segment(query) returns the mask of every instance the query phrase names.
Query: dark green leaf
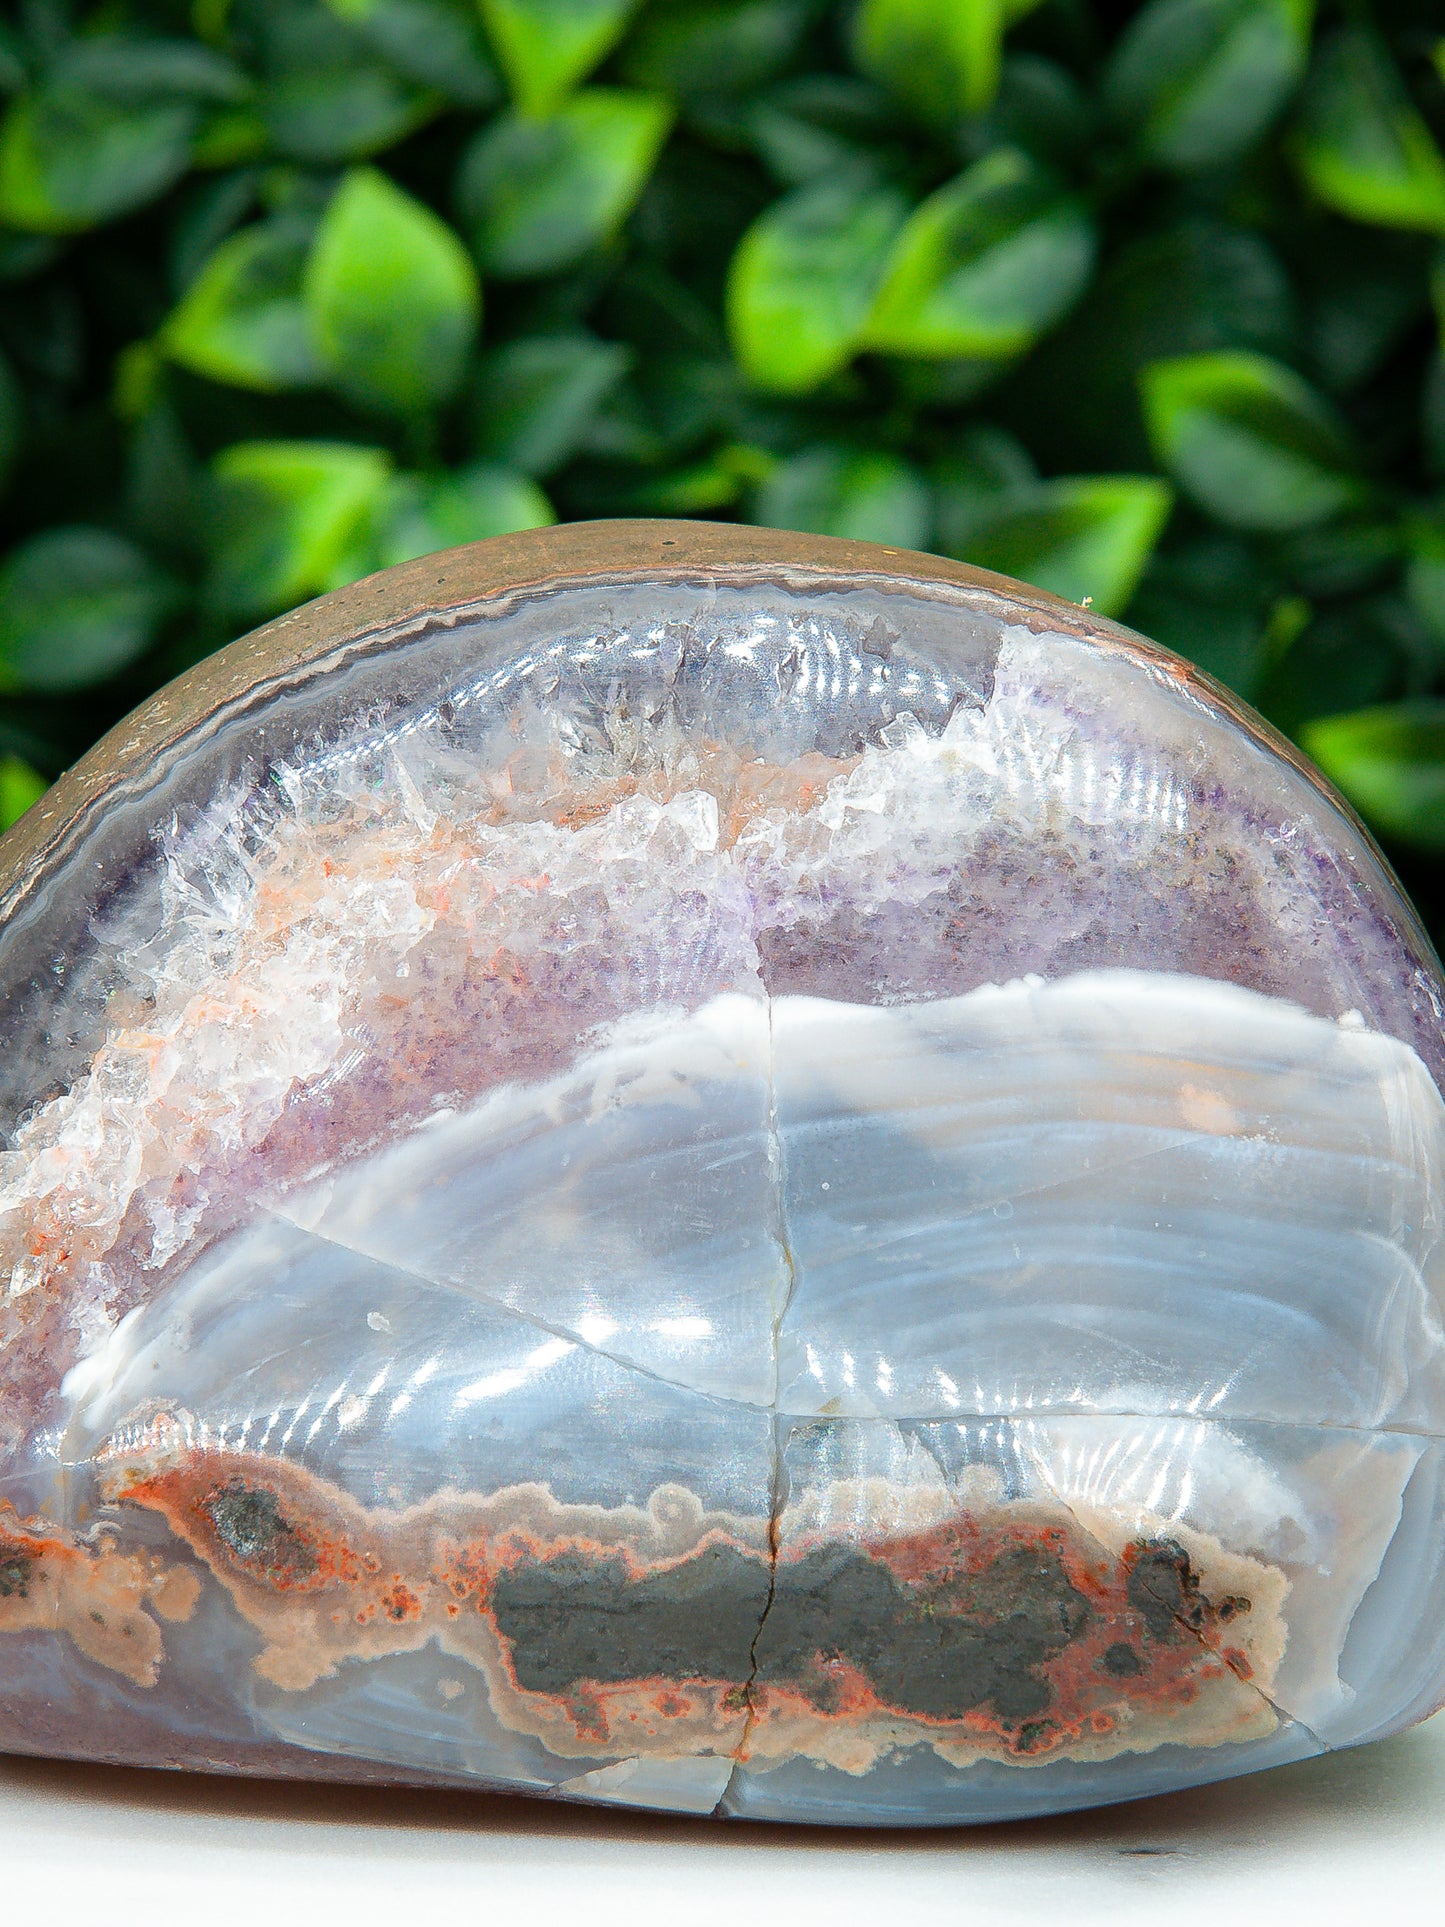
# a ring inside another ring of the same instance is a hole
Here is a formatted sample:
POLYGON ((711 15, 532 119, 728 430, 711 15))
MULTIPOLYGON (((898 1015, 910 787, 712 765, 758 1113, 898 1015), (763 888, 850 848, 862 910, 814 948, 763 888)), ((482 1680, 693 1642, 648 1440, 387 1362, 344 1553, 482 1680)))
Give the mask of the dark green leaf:
POLYGON ((973 536, 962 559, 1042 588, 1073 602, 1089 602, 1100 614, 1119 615, 1129 602, 1170 512, 1172 493, 1166 484, 1153 477, 1112 476, 1060 478, 1008 497, 998 512, 973 536))
POLYGON ((1409 560, 1405 576, 1405 589, 1408 600, 1441 650, 1445 653, 1445 513, 1438 512, 1432 516, 1422 516, 1412 521, 1407 532, 1409 560))
POLYGON ((1114 118, 1132 131, 1142 150, 1161 164, 1182 171, 1218 166, 1234 160, 1262 135, 1297 85, 1308 59, 1313 0, 1151 0, 1118 41, 1104 78, 1104 94, 1114 118))
POLYGON ((1303 747, 1377 831, 1423 849, 1445 852, 1445 700, 1431 699, 1368 708, 1308 723, 1301 736, 1303 747))
POLYGON ((385 567, 470 542, 552 523, 556 519, 549 501, 534 482, 516 472, 485 464, 480 464, 437 476, 403 475, 393 481, 379 507, 375 566, 385 567))
POLYGON ((988 106, 998 85, 1003 31, 1008 18, 1026 10, 1028 5, 1007 6, 1004 0, 863 0, 854 19, 852 50, 859 69, 891 90, 928 125, 945 130, 966 115, 978 113, 988 106))
POLYGON ((1360 221, 1445 234, 1445 160, 1408 94, 1387 52, 1372 34, 1353 27, 1336 33, 1322 48, 1307 87, 1295 148, 1296 161, 1308 186, 1328 206, 1360 221))
POLYGON ((301 280, 313 231, 309 222, 280 214, 230 237, 215 251, 163 327, 159 343, 172 360, 209 379, 264 391, 307 385, 321 379, 324 371, 313 347, 301 296, 301 280))
POLYGON ((73 41, 50 71, 50 82, 64 89, 85 92, 127 108, 159 103, 179 98, 232 103, 245 98, 252 88, 247 76, 234 62, 212 48, 187 41, 132 37, 116 33, 89 36, 73 41))
POLYGON ((474 109, 492 108, 502 97, 502 84, 491 59, 474 8, 465 0, 327 0, 327 5, 402 75, 474 109))
POLYGON ((1130 621, 1150 638, 1184 656, 1246 698, 1253 698, 1266 663, 1266 642, 1277 588, 1254 549, 1240 538, 1210 532, 1155 555, 1130 606, 1130 621))
POLYGON ((256 105, 272 142, 280 152, 306 162, 328 163, 363 158, 386 148, 422 124, 443 104, 438 93, 416 86, 379 58, 360 33, 321 5, 289 0, 265 12, 265 81, 256 105))
POLYGON ((646 13, 624 52, 623 70, 631 83, 686 98, 716 94, 744 95, 774 79, 795 54, 812 10, 808 0, 674 0, 674 4, 646 13))
POLYGON ((1157 456, 1201 506, 1228 526, 1284 532, 1313 526, 1361 498, 1363 492, 1347 438, 1325 403, 1291 370, 1257 355, 1226 353, 1155 362, 1144 371, 1142 382, 1145 417, 1157 456))
POLYGON ((890 250, 907 210, 900 194, 854 178, 801 189, 773 206, 750 229, 732 257, 727 293, 727 313, 734 351, 745 374, 760 387, 798 394, 813 389, 848 363, 864 333, 890 250))
POLYGON ((928 543, 931 520, 931 496, 925 480, 909 463, 880 451, 819 444, 779 465, 757 493, 752 520, 762 525, 885 543, 914 550, 928 543))
POLYGON ((752 144, 775 177, 787 187, 803 186, 841 173, 854 174, 874 168, 880 151, 896 134, 889 99, 880 89, 852 76, 811 73, 781 84, 753 102, 737 124, 740 136, 752 144))
POLYGON ((1027 450, 1011 435, 999 429, 981 425, 965 430, 955 450, 935 466, 931 476, 934 492, 937 545, 944 554, 962 556, 989 521, 1009 502, 1026 499, 1038 483, 1037 471, 1027 450))
POLYGON ((484 356, 477 373, 473 442, 478 456, 529 476, 545 476, 576 452, 604 399, 626 372, 631 358, 628 348, 577 332, 529 337, 512 342, 484 356))
POLYGON ((0 571, 0 689, 55 693, 83 688, 103 680, 145 653, 177 599, 177 587, 135 545, 108 531, 87 527, 64 527, 37 534, 11 554, 0 571))
POLYGON ((991 144, 1020 147, 1040 161, 1053 166, 1065 166, 1084 157, 1095 134, 1096 108, 1075 77, 1055 61, 1028 54, 1011 54, 1004 59, 998 92, 986 122, 991 144))
POLYGON ((363 405, 406 415, 422 413, 451 397, 459 385, 480 317, 480 290, 472 261, 451 228, 376 170, 363 168, 349 172, 331 201, 318 232, 304 274, 303 302, 316 356, 340 391, 363 405))
POLYGON ((324 442, 251 442, 226 448, 212 464, 218 495, 208 531, 211 560, 208 595, 217 612, 228 617, 254 618, 276 613, 308 597, 350 581, 372 567, 376 519, 391 472, 390 458, 380 449, 324 442))
POLYGON ((10 828, 49 788, 45 778, 18 757, 7 755, 0 758, 0 832, 10 828))
POLYGON ((937 191, 911 215, 890 250, 881 285, 862 335, 862 345, 887 353, 939 357, 1000 357, 1021 353, 1074 303, 1086 284, 1093 266, 1095 239, 1091 222, 1079 202, 1059 193, 1038 166, 1017 150, 1001 149, 983 159, 955 181, 937 191))
POLYGON ((591 89, 574 96, 560 111, 542 119, 505 114, 481 135, 465 157, 458 185, 459 206, 485 268, 496 275, 521 277, 543 274, 565 266, 611 236, 636 203, 668 131, 671 110, 660 98, 631 91, 591 89))
POLYGON ((558 107, 575 84, 585 78, 620 39, 638 0, 479 0, 482 16, 517 103, 525 113, 543 115, 558 107))
POLYGON ((198 121, 197 109, 186 100, 125 107, 94 93, 55 85, 15 98, 0 125, 0 219, 20 229, 43 233, 73 233, 128 212, 162 193, 185 171, 198 121))
POLYGON ((1010 414, 1033 445, 1049 451, 1053 466, 1138 468, 1149 463, 1150 451, 1140 411, 1137 375, 1151 360, 1236 347, 1286 355, 1294 344, 1294 305, 1289 282, 1276 256, 1259 236, 1211 221, 1191 220, 1130 242, 1117 249, 1076 310, 1027 362, 1010 400, 1010 414))

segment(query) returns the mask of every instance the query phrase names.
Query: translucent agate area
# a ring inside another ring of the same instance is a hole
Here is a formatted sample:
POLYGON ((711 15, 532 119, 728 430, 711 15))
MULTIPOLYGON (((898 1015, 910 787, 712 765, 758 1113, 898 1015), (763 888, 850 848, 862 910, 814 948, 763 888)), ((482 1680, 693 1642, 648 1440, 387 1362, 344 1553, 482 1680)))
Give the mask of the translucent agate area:
POLYGON ((585 581, 346 639, 312 676, 260 685, 128 778, 4 907, 0 1303, 0 1744, 16 1750, 233 1770, 477 1785, 691 1812, 833 1822, 947 1823, 1048 1811, 1211 1779, 1376 1736, 1424 1715, 1442 1696, 1442 1020, 1436 965, 1379 859, 1329 797, 1257 732, 1120 632, 1082 633, 979 589, 754 574, 745 580, 585 581))

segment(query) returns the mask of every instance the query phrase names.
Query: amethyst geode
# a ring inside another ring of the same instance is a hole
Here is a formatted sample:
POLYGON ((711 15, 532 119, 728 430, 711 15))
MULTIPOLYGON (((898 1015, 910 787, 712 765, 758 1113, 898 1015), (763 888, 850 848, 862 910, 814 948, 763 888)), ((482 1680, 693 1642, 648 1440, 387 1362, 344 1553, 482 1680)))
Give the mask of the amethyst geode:
POLYGON ((1442 1003, 1437 965, 1379 858, 1339 804, 1261 726, 1159 651, 1075 608, 926 558, 745 530, 648 524, 546 532, 408 565, 272 626, 152 701, 0 846, 0 1745, 20 1751, 237 1770, 469 1784, 760 1819, 938 1823, 1044 1812, 1228 1775, 1391 1732, 1434 1707, 1445 1679, 1442 1003))

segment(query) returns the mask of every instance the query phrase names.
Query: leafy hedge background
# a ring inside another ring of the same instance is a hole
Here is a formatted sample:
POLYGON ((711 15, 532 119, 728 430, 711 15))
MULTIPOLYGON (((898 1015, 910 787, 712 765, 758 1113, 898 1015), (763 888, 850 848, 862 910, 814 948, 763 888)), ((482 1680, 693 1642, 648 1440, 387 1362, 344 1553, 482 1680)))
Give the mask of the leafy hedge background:
POLYGON ((387 0, 21 0, 0 18, 0 820, 10 821, 102 730, 169 675, 272 613, 383 565, 453 543, 561 518, 657 512, 735 518, 930 548, 1018 575, 1127 620, 1215 672, 1306 745, 1377 828, 1439 932, 1445 831, 1445 26, 1438 0, 1314 5, 1304 0, 387 0))

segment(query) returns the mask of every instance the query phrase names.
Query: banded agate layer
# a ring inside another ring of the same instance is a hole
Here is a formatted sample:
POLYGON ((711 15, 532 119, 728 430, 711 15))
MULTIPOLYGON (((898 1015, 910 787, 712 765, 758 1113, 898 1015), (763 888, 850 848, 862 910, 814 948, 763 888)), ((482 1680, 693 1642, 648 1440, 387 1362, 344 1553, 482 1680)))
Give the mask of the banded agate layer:
POLYGON ((1229 1775, 1391 1732, 1434 1707, 1445 1679, 1442 1024, 1436 967, 1377 857, 1331 801, 1268 744, 1126 640, 1079 638, 979 590, 764 580, 584 584, 338 646, 326 673, 218 716, 132 782, 0 928, 7 1010, 0 1084, 0 1745, 21 1751, 235 1770, 475 1785, 700 1813, 836 1822, 942 1823, 1045 1812, 1229 1775))

